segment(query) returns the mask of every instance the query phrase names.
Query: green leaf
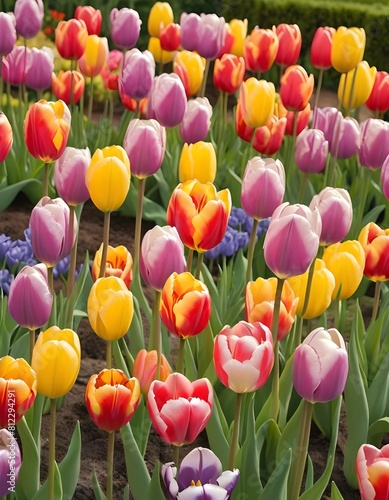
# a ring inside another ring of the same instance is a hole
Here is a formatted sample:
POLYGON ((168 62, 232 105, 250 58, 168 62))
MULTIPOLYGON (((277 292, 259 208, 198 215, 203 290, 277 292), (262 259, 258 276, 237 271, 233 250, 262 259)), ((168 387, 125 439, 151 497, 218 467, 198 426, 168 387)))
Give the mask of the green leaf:
POLYGON ((161 463, 157 460, 150 483, 147 499, 150 500, 164 500, 165 496, 162 489, 160 480, 161 474, 161 463))
POLYGON ((22 444, 23 454, 23 461, 19 473, 18 483, 16 488, 17 498, 20 500, 30 500, 39 489, 40 473, 40 455, 36 444, 24 417, 18 422, 17 427, 22 444))
POLYGON ((305 490, 307 490, 313 486, 314 478, 314 472, 313 463, 311 458, 308 454, 307 457, 307 471, 305 485, 305 490))
POLYGON ((214 402, 210 419, 208 421, 206 429, 208 440, 210 447, 218 457, 222 463, 224 469, 228 467, 229 451, 229 444, 226 438, 228 431, 228 426, 223 415, 218 398, 215 391, 214 396, 214 402))
POLYGON ((106 496, 101 487, 96 474, 96 470, 94 466, 93 468, 92 477, 93 486, 93 490, 95 495, 96 500, 107 500, 106 496))
POLYGON ((389 432, 389 417, 383 417, 370 425, 368 432, 368 437, 367 442, 377 447, 381 447, 382 439, 384 434, 389 432))
POLYGON ((10 185, 0 190, 0 212, 5 211, 13 201, 17 195, 22 189, 26 189, 28 185, 35 184, 39 185, 40 192, 42 192, 42 183, 35 179, 26 179, 19 182, 10 185))
MULTIPOLYGON (((54 462, 54 499, 64 499, 61 477, 58 466, 56 462, 54 462)), ((32 498, 32 500, 47 500, 48 496, 48 478, 44 484, 32 498)), ((67 498, 69 497, 64 497, 67 498)))
POLYGON ((367 391, 367 398, 369 410, 369 422, 374 422, 384 416, 387 405, 389 386, 389 379, 388 375, 389 369, 389 352, 381 364, 377 373, 367 391))
POLYGON ((261 500, 287 500, 287 486, 289 473, 291 465, 292 452, 290 448, 283 456, 281 460, 277 465, 274 471, 266 484, 260 497, 261 500))
POLYGON ((77 421, 70 443, 67 453, 61 462, 58 467, 62 480, 64 498, 73 498, 76 489, 80 471, 81 445, 81 434, 79 421, 77 421))
POLYGON ((344 499, 334 481, 331 484, 331 500, 344 500, 344 499))
POLYGON ((302 398, 297 409, 287 423, 282 433, 278 443, 277 450, 277 462, 280 462, 283 456, 290 450, 292 451, 292 456, 295 456, 295 449, 297 445, 297 441, 299 432, 301 418, 304 402, 302 398))

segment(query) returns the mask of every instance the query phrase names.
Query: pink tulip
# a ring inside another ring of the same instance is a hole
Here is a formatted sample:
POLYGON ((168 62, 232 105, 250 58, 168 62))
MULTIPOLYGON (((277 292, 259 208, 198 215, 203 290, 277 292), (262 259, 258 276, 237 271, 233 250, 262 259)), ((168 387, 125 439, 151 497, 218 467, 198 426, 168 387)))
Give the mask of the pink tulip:
POLYGON ((280 160, 269 158, 262 159, 261 157, 257 156, 248 161, 243 178, 241 194, 241 201, 242 207, 248 215, 255 219, 260 220, 270 217, 278 206, 282 203, 285 191, 285 173, 283 165, 280 160))
POLYGON ((358 121, 354 118, 350 117, 344 117, 340 115, 334 134, 336 134, 336 138, 332 142, 330 153, 340 159, 348 159, 355 155, 360 145, 360 129, 358 121))
POLYGON ((360 164, 365 167, 374 170, 381 168, 385 160, 389 153, 389 123, 383 120, 370 118, 361 124, 361 142, 358 154, 360 164))
POLYGON ((225 21, 223 17, 219 17, 215 14, 202 14, 200 15, 192 13, 182 13, 180 20, 181 30, 181 45, 185 50, 196 51, 204 58, 213 60, 217 58, 224 44, 225 38, 225 21))
POLYGON ((43 47, 41 50, 34 47, 27 53, 26 68, 26 85, 30 88, 42 91, 52 86, 52 75, 54 68, 54 53, 52 49, 48 47, 43 47))
POLYGON ((325 139, 324 133, 318 129, 306 129, 296 138, 295 155, 295 162, 300 171, 307 173, 321 173, 325 168, 328 151, 328 143, 325 139))
POLYGON ((48 274, 46 265, 42 264, 38 264, 33 266, 24 266, 11 284, 8 301, 8 305, 9 313, 16 322, 23 327, 34 330, 43 326, 48 320, 51 314, 53 298, 48 283, 48 274))
POLYGON ((60 197, 69 205, 78 205, 87 201, 90 197, 85 181, 85 176, 91 160, 91 156, 89 148, 83 149, 79 149, 71 147, 66 147, 62 155, 56 162, 54 168, 54 183, 60 197))
POLYGON ((212 113, 212 107, 209 101, 206 97, 197 97, 199 98, 189 100, 187 104, 187 108, 179 129, 181 137, 185 143, 191 144, 205 140, 210 129, 212 113))
POLYGON ((12 85, 18 86, 26 82, 26 71, 27 55, 31 49, 20 46, 15 46, 13 50, 3 59, 2 64, 2 76, 4 81, 12 85))
MULTIPOLYGON (((158 359, 158 355, 156 350, 148 351, 145 349, 141 349, 138 353, 134 361, 133 368, 133 375, 139 382, 142 394, 147 397, 148 392, 151 384, 156 378, 158 359)), ((172 372, 172 370, 164 354, 161 354, 159 380, 165 381, 172 372)))
POLYGON ((126 151, 130 161, 131 173, 139 178, 144 178, 154 174, 158 171, 162 164, 165 152, 166 140, 166 133, 165 128, 160 125, 156 120, 147 120, 133 119, 130 122, 125 135, 123 146, 126 151))
POLYGON ((338 330, 334 328, 326 330, 320 327, 310 333, 295 351, 293 367, 293 383, 296 390, 299 395, 306 400, 312 403, 318 402, 323 403, 330 401, 338 397, 344 390, 348 372, 348 358, 344 340, 338 330))
POLYGON ((268 230, 265 237, 264 246, 264 256, 266 264, 278 278, 286 278, 299 275, 305 273, 316 256, 318 250, 322 224, 320 214, 316 208, 313 212, 309 207, 300 204, 290 205, 286 202, 279 206, 272 215, 268 230))
POLYGON ((140 269, 141 275, 146 284, 157 290, 162 290, 168 277, 174 272, 179 274, 184 272, 186 268, 186 261, 184 255, 184 246, 175 227, 167 226, 161 227, 157 225, 144 235, 141 246, 140 265, 140 269))
POLYGON ((16 437, 9 430, 5 428, 0 430, 0 497, 6 497, 9 492, 11 496, 15 490, 15 484, 18 480, 19 472, 22 462, 21 452, 16 437))
POLYGON ((136 48, 135 48, 125 53, 123 64, 122 72, 119 78, 119 83, 118 83, 120 95, 125 95, 137 100, 143 99, 143 98, 148 96, 152 88, 155 71, 155 62, 151 53, 147 49, 143 52, 136 48))
POLYGON ((133 48, 137 43, 140 33, 142 21, 140 19, 138 12, 132 9, 126 8, 119 9, 113 8, 110 13, 110 32, 112 40, 117 46, 128 49, 133 48))
POLYGON ((389 202, 389 155, 385 160, 382 166, 381 174, 381 178, 382 190, 384 195, 389 202))
POLYGON ((156 77, 154 80, 148 104, 148 118, 154 118, 165 127, 175 127, 181 123, 185 115, 187 107, 187 100, 184 86, 178 75, 174 73, 170 74, 165 73, 156 77))
POLYGON ((8 55, 13 49, 17 39, 16 27, 16 21, 15 17, 13 13, 0 12, 0 31, 1 35, 0 40, 0 57, 8 55))
POLYGON ((213 397, 213 390, 209 380, 205 378, 196 380, 192 382, 183 375, 177 372, 170 375, 165 382, 157 381, 152 382, 148 393, 147 404, 149 415, 152 423, 155 429, 165 442, 178 446, 192 443, 205 427, 212 413, 213 397))
POLYGON ((16 0, 14 8, 14 12, 16 20, 16 30, 18 34, 25 38, 31 38, 37 35, 40 30, 41 30, 44 16, 44 6, 42 0, 16 0))
POLYGON ((319 193, 313 197, 309 206, 313 211, 316 207, 321 215, 322 223, 322 229, 320 239, 320 244, 325 246, 338 243, 345 238, 351 226, 353 215, 353 211, 352 202, 349 193, 345 189, 341 188, 326 187, 319 193))
POLYGON ((215 338, 214 357, 214 363, 216 374, 220 381, 227 387, 237 393, 243 393, 255 391, 266 383, 274 363, 272 336, 270 329, 266 326, 258 322, 251 324, 244 321, 241 321, 233 327, 225 326, 215 338))
POLYGON ((358 451, 356 461, 356 469, 361 497, 361 500, 387 500, 389 493, 389 445, 384 445, 381 449, 369 444, 363 444, 358 451))
POLYGON ((315 107, 313 117, 312 127, 321 130, 324 134, 325 140, 327 140, 329 149, 332 149, 333 140, 336 136, 334 138, 334 131, 336 131, 338 126, 337 122, 342 116, 341 112, 334 107, 325 107, 323 108, 315 107))

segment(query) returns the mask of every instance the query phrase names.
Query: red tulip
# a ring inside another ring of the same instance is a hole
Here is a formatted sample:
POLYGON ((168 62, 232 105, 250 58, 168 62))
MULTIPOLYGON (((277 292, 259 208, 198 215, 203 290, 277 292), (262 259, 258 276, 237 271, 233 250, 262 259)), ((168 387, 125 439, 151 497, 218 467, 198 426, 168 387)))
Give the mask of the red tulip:
POLYGON ((260 153, 266 155, 272 155, 277 152, 281 148, 284 137, 287 121, 286 117, 278 119, 274 114, 265 126, 259 127, 255 130, 255 135, 253 143, 253 148, 260 153))
POLYGON ((307 105, 311 97, 314 87, 314 78, 312 74, 309 76, 303 67, 299 65, 292 65, 287 68, 281 78, 280 97, 283 105, 287 110, 294 111, 302 111, 307 105))
POLYGON ((99 35, 101 30, 102 20, 102 14, 100 10, 95 8, 91 6, 80 6, 80 5, 76 7, 74 15, 75 19, 84 21, 86 25, 87 29, 89 35, 99 35))
POLYGON ((235 56, 231 54, 224 54, 221 59, 216 59, 214 69, 213 81, 216 89, 231 94, 237 92, 243 80, 245 72, 245 63, 243 58, 235 56))
POLYGON ((13 137, 12 128, 5 114, 0 111, 0 163, 5 160, 7 156, 11 149, 13 141, 13 137))
POLYGON ((64 71, 62 69, 56 77, 53 73, 52 90, 57 99, 62 99, 66 104, 70 104, 71 88, 73 85, 73 101, 75 104, 79 102, 84 91, 85 87, 85 80, 83 76, 80 72, 76 71, 64 71))
POLYGON ((384 71, 377 71, 376 74, 374 83, 373 88, 365 104, 368 109, 372 111, 378 111, 383 113, 389 110, 389 74, 384 71))
MULTIPOLYGON (((302 110, 297 112, 297 118, 296 135, 299 135, 308 125, 311 114, 311 107, 309 102, 306 107, 302 110)), ((293 126, 296 112, 292 111, 289 111, 286 116, 287 120, 285 131, 285 135, 293 135, 293 126)))
POLYGON ((316 31, 314 37, 312 41, 310 55, 310 59, 312 66, 318 69, 323 70, 327 70, 332 66, 331 59, 332 37, 336 30, 331 27, 319 27, 316 31))
POLYGON ((273 25, 273 29, 254 28, 246 40, 244 46, 244 56, 247 69, 252 71, 261 73, 269 70, 273 66, 279 46, 279 40, 276 33, 276 29, 273 25))
POLYGON ((359 488, 361 496, 361 500, 387 500, 389 491, 389 445, 385 445, 380 449, 368 444, 363 444, 358 451, 356 461, 356 472, 357 472, 359 488))
POLYGON ((68 21, 61 21, 58 25, 55 31, 55 43, 60 56, 66 59, 78 59, 83 55, 85 48, 88 35, 88 31, 85 23, 83 20, 71 19, 68 21))
POLYGON ((276 29, 277 36, 279 40, 279 45, 275 60, 279 64, 283 66, 289 66, 297 63, 300 53, 302 42, 302 38, 300 29, 297 24, 290 25, 283 23, 278 25, 276 29))
POLYGON ((373 281, 380 282, 389 280, 389 229, 382 229, 375 223, 371 222, 362 229, 359 235, 358 240, 362 245, 365 252, 366 261, 365 262, 364 275, 373 281))
POLYGON ((179 24, 171 23, 164 27, 160 32, 159 37, 160 43, 162 50, 169 51, 177 51, 180 45, 180 33, 181 29, 179 24))

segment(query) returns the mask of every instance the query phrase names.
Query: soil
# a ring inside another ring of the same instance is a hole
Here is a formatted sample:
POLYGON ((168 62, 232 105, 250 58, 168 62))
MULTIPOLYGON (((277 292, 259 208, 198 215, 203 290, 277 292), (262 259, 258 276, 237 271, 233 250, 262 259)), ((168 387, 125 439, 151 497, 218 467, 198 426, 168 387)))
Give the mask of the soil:
MULTIPOLYGON (((93 499, 92 472, 94 467, 101 485, 105 488, 105 478, 107 443, 107 433, 98 429, 89 416, 84 401, 85 386, 90 376, 105 367, 105 343, 91 329, 87 319, 83 319, 78 329, 82 350, 81 370, 75 385, 66 397, 65 404, 57 413, 57 461, 61 460, 68 447, 77 419, 80 423, 82 439, 82 463, 78 485, 74 497, 78 500, 93 499)), ((100 247, 103 235, 103 216, 91 202, 86 202, 82 213, 78 245, 78 263, 82 263, 87 250, 93 259, 94 252, 100 247)), ((23 232, 28 226, 32 205, 26 198, 20 195, 8 209, 0 214, 0 234, 5 233, 14 239, 23 237, 23 232)), ((111 246, 124 245, 133 253, 135 220, 113 212, 111 217, 110 234, 110 242, 111 246)), ((342 450, 346 436, 345 421, 342 417, 334 470, 331 480, 335 481, 345 500, 360 499, 359 494, 347 485, 342 472, 343 457, 342 450)), ((148 469, 152 471, 157 460, 165 463, 173 460, 172 448, 164 443, 153 430, 150 436, 145 458, 148 469)), ((314 464, 315 474, 318 478, 324 468, 327 457, 328 442, 313 424, 309 452, 314 464)), ((124 455, 119 432, 115 444, 114 483, 114 498, 122 498, 124 488, 127 483, 124 455)), ((49 423, 45 414, 42 426, 42 458, 41 473, 43 482, 47 476, 47 466, 49 423)), ((207 446, 206 435, 202 434, 196 446, 207 446)), ((150 228, 152 224, 143 222, 143 232, 150 228)), ((323 498, 330 499, 329 487, 323 498)))

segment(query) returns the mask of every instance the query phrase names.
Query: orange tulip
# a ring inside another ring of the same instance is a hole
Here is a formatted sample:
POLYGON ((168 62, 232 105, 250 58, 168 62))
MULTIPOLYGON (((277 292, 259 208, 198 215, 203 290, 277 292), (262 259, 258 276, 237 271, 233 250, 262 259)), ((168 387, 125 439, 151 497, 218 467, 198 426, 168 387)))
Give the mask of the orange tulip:
POLYGON ((108 54, 109 52, 107 38, 102 38, 96 35, 89 35, 87 39, 84 53, 78 61, 78 64, 81 72, 88 77, 94 77, 98 75, 107 63, 108 59, 108 54))
POLYGON ((306 107, 311 97, 314 87, 314 78, 312 74, 309 76, 303 67, 299 65, 294 65, 288 67, 281 78, 280 97, 283 105, 287 110, 294 111, 301 111, 306 107))
POLYGON ((55 43, 60 56, 66 59, 79 59, 83 54, 87 43, 88 33, 87 26, 83 20, 71 19, 67 21, 60 21, 55 31, 55 43))
POLYGON ((279 40, 274 25, 272 29, 264 29, 255 27, 245 41, 244 50, 244 56, 247 69, 252 71, 261 73, 269 70, 273 66, 279 46, 279 40))
POLYGON ((53 92, 56 97, 63 100, 66 104, 70 104, 71 86, 73 87, 73 101, 75 104, 79 102, 84 91, 85 87, 85 80, 83 76, 80 72, 76 71, 65 71, 61 70, 58 75, 58 77, 53 74, 52 87, 53 92))
POLYGON ((371 222, 362 229, 359 235, 358 240, 361 244, 364 250, 366 259, 365 263, 364 274, 365 276, 375 282, 380 282, 389 280, 389 229, 382 229, 375 223, 371 222))
MULTIPOLYGON (((132 280, 132 272, 133 260, 131 255, 127 248, 122 245, 115 247, 108 246, 107 254, 105 274, 106 277, 115 276, 123 280, 128 288, 130 288, 132 280)), ((99 278, 103 244, 101 245, 99 250, 96 252, 91 271, 94 282, 99 278)))
POLYGON ((224 54, 221 59, 216 59, 214 69, 213 81, 216 89, 229 94, 232 94, 236 92, 240 86, 243 80, 245 72, 245 63, 243 58, 235 56, 231 54, 224 54))
MULTIPOLYGON (((133 370, 133 376, 139 380, 141 391, 143 395, 147 396, 148 391, 151 384, 156 378, 157 364, 158 355, 156 350, 153 350, 147 353, 146 349, 141 349, 138 353, 134 361, 133 370)), ((160 374, 159 381, 160 379, 163 383, 172 372, 172 370, 165 356, 162 353, 161 357, 160 374)))

